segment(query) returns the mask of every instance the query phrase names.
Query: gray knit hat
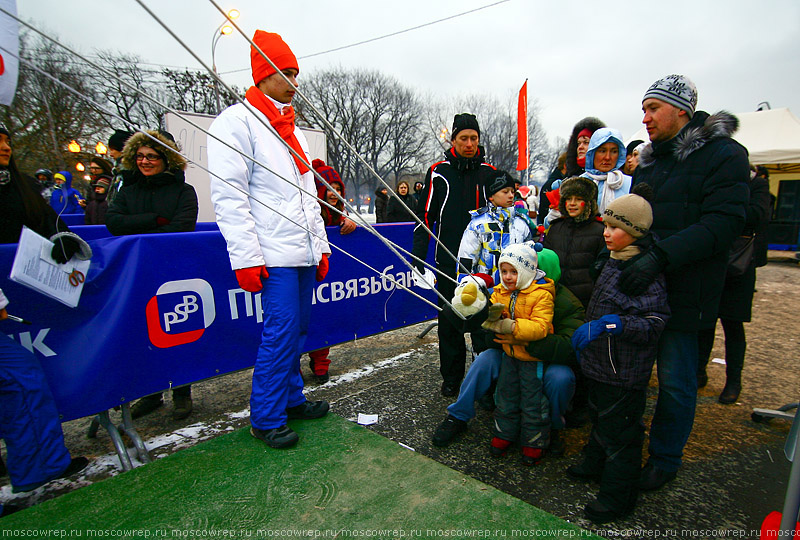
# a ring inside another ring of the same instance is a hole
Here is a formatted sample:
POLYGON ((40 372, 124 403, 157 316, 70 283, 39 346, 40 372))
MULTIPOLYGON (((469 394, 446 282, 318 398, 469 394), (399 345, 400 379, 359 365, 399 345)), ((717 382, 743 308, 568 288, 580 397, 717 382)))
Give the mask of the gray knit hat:
POLYGON ((697 91, 693 82, 688 78, 682 75, 675 74, 671 74, 660 79, 652 84, 643 97, 642 102, 650 98, 658 99, 674 106, 687 112, 689 118, 693 117, 697 103, 697 91))
MULTIPOLYGON (((501 255, 498 261, 498 268, 504 262, 509 264, 517 270, 517 290, 523 290, 530 286, 533 282, 538 280, 545 276, 545 272, 538 268, 538 255, 534 242, 524 242, 526 243, 513 244, 508 246, 502 250, 501 255)), ((501 283, 504 289, 506 285, 501 283)))
POLYGON ((648 233, 653 221, 652 209, 648 201, 644 198, 635 194, 628 194, 613 200, 607 207, 603 214, 602 218, 604 222, 614 227, 622 229, 636 239, 644 236, 648 233))

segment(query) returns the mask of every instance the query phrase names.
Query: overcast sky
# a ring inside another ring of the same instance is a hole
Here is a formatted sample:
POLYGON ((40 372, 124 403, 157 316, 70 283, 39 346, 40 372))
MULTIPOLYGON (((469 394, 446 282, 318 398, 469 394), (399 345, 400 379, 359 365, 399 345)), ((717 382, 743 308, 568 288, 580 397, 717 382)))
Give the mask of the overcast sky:
MULTIPOLYGON (((218 3, 224 9, 236 7, 242 12, 237 22, 250 37, 257 28, 280 33, 300 59, 300 84, 303 73, 336 65, 377 69, 438 98, 477 93, 511 100, 527 77, 530 102, 538 101, 544 126, 550 138, 567 137, 576 121, 590 114, 621 130, 626 139, 641 127, 641 96, 652 82, 669 73, 683 73, 695 81, 699 94, 698 110, 743 112, 752 111, 764 100, 774 108, 787 107, 800 116, 800 3, 796 0, 753 0, 648 2, 644 0, 605 2, 511 0, 443 22, 367 44, 302 60, 308 55, 413 27, 492 4, 498 0, 406 0, 400 3, 377 0, 299 0, 272 2, 265 0, 239 0, 235 3, 218 3)), ((101 49, 137 54, 145 62, 198 69, 202 66, 135 1, 17 0, 20 17, 86 54, 101 49)), ((192 50, 210 65, 212 36, 223 18, 208 0, 143 0, 192 50)), ((236 33, 222 38, 216 47, 216 63, 226 82, 243 86, 251 84, 248 43, 236 33)))

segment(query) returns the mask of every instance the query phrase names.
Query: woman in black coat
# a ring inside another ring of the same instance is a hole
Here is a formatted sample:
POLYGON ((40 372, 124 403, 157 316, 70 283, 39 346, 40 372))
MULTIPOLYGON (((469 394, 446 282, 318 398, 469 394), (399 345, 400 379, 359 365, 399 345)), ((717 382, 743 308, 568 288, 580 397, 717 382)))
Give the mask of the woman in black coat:
MULTIPOLYGON (((184 171, 186 160, 180 155, 172 137, 158 131, 137 132, 127 140, 122 152, 123 176, 123 186, 114 199, 106 214, 106 226, 113 235, 186 232, 195 230, 198 211, 198 200, 194 188, 185 182, 184 171)), ((178 420, 188 417, 192 410, 191 385, 172 389, 174 408, 172 418, 178 420)), ((139 399, 131 408, 131 416, 135 418, 145 415, 163 405, 163 398, 160 392, 139 399)))
POLYGON ((106 226, 113 235, 185 232, 195 230, 198 211, 198 200, 194 188, 185 182, 184 170, 187 162, 180 154, 174 142, 158 131, 146 132, 162 143, 155 142, 142 132, 137 133, 130 138, 124 147, 122 155, 124 186, 109 208, 106 217, 106 226))
MULTIPOLYGON (((756 275, 756 267, 766 265, 765 258, 756 253, 746 271, 739 275, 734 275, 729 271, 726 275, 724 287, 719 307, 718 317, 721 321, 725 337, 726 383, 718 399, 721 404, 732 404, 736 402, 741 391, 741 379, 746 347, 746 341, 743 323, 751 321, 752 302, 755 289, 756 275)), ((766 225, 770 217, 771 205, 768 181, 763 176, 756 176, 754 171, 749 183, 750 197, 746 215, 746 224, 741 236, 755 235, 755 244, 761 244, 758 237, 766 234, 766 225)), ((708 380, 706 369, 714 343, 715 327, 698 332, 699 361, 698 368, 698 387, 704 387, 708 380)))
POLYGON ((390 197, 387 206, 387 222, 411 222, 415 221, 414 214, 416 205, 414 196, 410 192, 409 183, 402 179, 397 185, 395 194, 390 197), (406 210, 401 203, 401 200, 410 210, 406 210))

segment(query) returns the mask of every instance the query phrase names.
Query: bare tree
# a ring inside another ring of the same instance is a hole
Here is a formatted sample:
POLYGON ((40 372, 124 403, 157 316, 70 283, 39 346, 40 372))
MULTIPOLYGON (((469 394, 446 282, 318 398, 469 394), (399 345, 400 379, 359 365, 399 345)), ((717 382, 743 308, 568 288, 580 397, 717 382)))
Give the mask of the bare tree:
MULTIPOLYGON (((487 162, 499 168, 515 174, 518 152, 517 123, 517 94, 515 93, 502 101, 495 97, 487 95, 470 95, 459 98, 448 104, 430 108, 426 124, 430 137, 438 142, 440 148, 445 150, 450 148, 452 118, 458 113, 468 112, 476 115, 481 129, 481 145, 485 148, 487 162)), ((552 151, 539 118, 539 108, 535 99, 528 102, 528 137, 529 159, 528 172, 546 169, 550 164, 552 151)))
POLYGON ((32 65, 73 89, 80 95, 97 100, 97 92, 86 77, 84 67, 74 62, 71 56, 49 41, 23 33, 20 37, 20 72, 14 101, 10 107, 0 107, 0 119, 8 128, 13 137, 15 160, 22 171, 29 172, 42 167, 62 169, 74 164, 79 157, 68 152, 67 145, 72 139, 84 141, 98 140, 105 128, 104 116, 87 100, 81 99, 57 83, 33 69, 32 65))
MULTIPOLYGON (((106 51, 98 51, 99 64, 114 75, 110 77, 101 71, 91 70, 93 82, 112 112, 113 110, 131 129, 158 127, 165 110, 144 95, 154 96, 161 101, 165 102, 165 94, 161 90, 164 86, 161 80, 161 74, 157 71, 142 69, 141 58, 135 55, 117 54, 106 51)), ((117 125, 120 121, 109 118, 111 125, 117 125)))
MULTIPOLYGON (((375 71, 334 69, 314 73, 302 81, 303 89, 324 117, 336 128, 355 150, 384 181, 392 184, 404 174, 416 170, 424 163, 426 142, 423 131, 422 104, 412 91, 404 87, 395 79, 375 71)), ((371 195, 379 182, 337 135, 317 118, 307 105, 297 100, 296 107, 300 115, 313 126, 323 129, 326 133, 329 164, 338 170, 344 181, 353 186, 350 191, 358 202, 363 191, 371 195)))

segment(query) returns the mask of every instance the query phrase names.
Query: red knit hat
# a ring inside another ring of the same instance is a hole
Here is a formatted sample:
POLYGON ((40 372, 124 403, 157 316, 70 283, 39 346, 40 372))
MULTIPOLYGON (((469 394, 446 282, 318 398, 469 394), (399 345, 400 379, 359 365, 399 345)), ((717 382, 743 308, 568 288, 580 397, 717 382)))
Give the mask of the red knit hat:
MULTIPOLYGON (((270 59, 281 71, 285 69, 293 68, 299 71, 298 62, 293 52, 283 40, 279 34, 256 30, 252 40, 270 59)), ((267 62, 256 48, 251 46, 251 64, 253 79, 256 86, 264 79, 273 74, 277 71, 267 62)))

